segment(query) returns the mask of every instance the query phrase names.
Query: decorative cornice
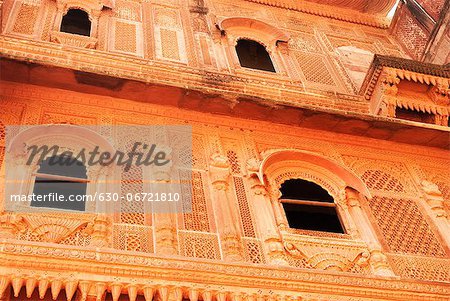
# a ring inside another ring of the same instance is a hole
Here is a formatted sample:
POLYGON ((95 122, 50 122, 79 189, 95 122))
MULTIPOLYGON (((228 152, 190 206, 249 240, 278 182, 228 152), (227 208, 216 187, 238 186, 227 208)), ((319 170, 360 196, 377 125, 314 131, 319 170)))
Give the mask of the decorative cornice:
POLYGON ((446 300, 450 294, 450 287, 446 283, 403 280, 365 275, 305 269, 283 268, 235 263, 226 263, 217 261, 171 257, 163 257, 152 254, 103 249, 76 248, 57 245, 42 245, 30 242, 4 241, 0 244, 0 265, 4 267, 4 272, 17 273, 18 269, 23 273, 40 275, 56 273, 62 273, 69 277, 78 277, 80 281, 89 274, 101 275, 105 281, 117 281, 118 276, 123 283, 127 279, 135 279, 146 282, 150 280, 154 283, 172 282, 190 284, 206 283, 210 287, 230 287, 232 291, 244 290, 249 288, 262 291, 271 290, 286 293, 320 293, 326 295, 348 295, 372 298, 376 300, 383 296, 388 295, 393 299, 402 300, 424 298, 430 298, 434 300, 446 300))
POLYGON ((361 24, 381 28, 387 28, 389 25, 389 20, 382 16, 364 13, 354 9, 343 8, 339 7, 342 3, 336 3, 334 7, 333 4, 327 5, 305 1, 287 0, 247 0, 245 1, 253 2, 276 7, 303 12, 306 13, 347 22, 361 24))

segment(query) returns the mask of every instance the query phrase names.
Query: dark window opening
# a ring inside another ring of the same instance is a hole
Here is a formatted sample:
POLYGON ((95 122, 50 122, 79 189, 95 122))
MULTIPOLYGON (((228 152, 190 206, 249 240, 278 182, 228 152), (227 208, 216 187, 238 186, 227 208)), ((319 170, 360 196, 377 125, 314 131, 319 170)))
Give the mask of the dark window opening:
POLYGON ((53 156, 42 161, 36 174, 33 192, 35 196, 30 205, 34 207, 40 207, 81 211, 85 211, 85 203, 84 196, 86 195, 87 183, 87 173, 86 168, 83 163, 73 158, 66 156, 53 156), (69 197, 73 197, 74 201, 69 201, 69 197), (59 201, 59 198, 63 198, 64 201, 59 201))
POLYGON ((396 118, 408 120, 418 122, 431 124, 435 124, 435 116, 432 114, 417 111, 403 108, 396 107, 396 118))
POLYGON ((70 9, 64 17, 63 15, 60 31, 63 32, 80 35, 86 36, 90 36, 91 26, 91 22, 89 19, 89 15, 85 11, 78 9, 70 9))
POLYGON ((305 180, 297 179, 286 180, 281 186, 280 191, 282 193, 281 200, 288 222, 290 228, 339 233, 345 233, 337 212, 335 204, 333 199, 325 189, 314 183, 305 180))
POLYGON ((239 60, 241 66, 243 67, 260 70, 272 72, 276 72, 270 56, 265 47, 257 42, 250 40, 239 40, 236 46, 236 50, 239 60))

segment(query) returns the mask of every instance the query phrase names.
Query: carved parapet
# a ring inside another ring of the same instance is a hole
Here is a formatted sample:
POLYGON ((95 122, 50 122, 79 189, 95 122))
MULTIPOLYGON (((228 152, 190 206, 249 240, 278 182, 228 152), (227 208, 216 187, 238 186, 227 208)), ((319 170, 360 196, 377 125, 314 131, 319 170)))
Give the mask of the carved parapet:
POLYGON ((76 47, 92 49, 95 49, 97 44, 98 39, 91 37, 90 37, 79 35, 56 31, 52 31, 50 35, 50 37, 51 41, 59 44, 76 47))
POLYGON ((98 237, 99 239, 104 234, 102 229, 104 225, 100 225, 104 222, 99 220, 96 226, 94 220, 96 216, 85 214, 70 214, 66 213, 63 215, 48 213, 29 213, 20 215, 21 223, 23 223, 23 228, 39 237, 40 241, 47 242, 58 243, 65 239, 76 231, 86 226, 85 232, 89 234, 97 231, 98 237))

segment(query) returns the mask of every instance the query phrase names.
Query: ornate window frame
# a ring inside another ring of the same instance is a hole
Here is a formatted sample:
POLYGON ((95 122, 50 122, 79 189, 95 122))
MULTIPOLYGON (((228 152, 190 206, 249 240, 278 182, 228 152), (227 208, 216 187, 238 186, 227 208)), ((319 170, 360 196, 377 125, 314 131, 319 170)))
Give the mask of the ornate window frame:
MULTIPOLYGON (((281 185, 285 180, 298 178, 310 181, 324 188, 333 198, 337 208, 337 213, 341 221, 346 234, 324 233, 319 233, 324 236, 328 236, 336 238, 351 238, 360 240, 361 237, 355 223, 355 219, 350 212, 348 190, 353 190, 359 192, 362 196, 370 198, 371 196, 369 191, 363 182, 351 171, 337 163, 320 155, 310 152, 293 149, 278 149, 265 152, 257 173, 258 178, 267 188, 274 210, 275 217, 278 228, 283 232, 289 232, 293 233, 298 232, 293 229, 289 228, 280 199, 281 194, 280 189, 281 185)), ((315 231, 301 230, 302 233, 311 232, 313 235, 315 231)))
POLYGON ((216 25, 225 37, 226 51, 228 59, 231 63, 232 67, 236 72, 253 73, 263 74, 268 76, 273 77, 274 73, 272 72, 242 67, 240 64, 238 56, 235 48, 239 40, 245 39, 257 42, 265 47, 270 57, 275 69, 275 73, 279 75, 287 76, 286 68, 282 58, 285 46, 281 44, 286 44, 290 38, 289 34, 269 24, 255 19, 239 17, 232 17, 220 20, 216 25))
POLYGON ((113 8, 111 2, 104 0, 56 0, 57 6, 57 12, 56 12, 52 30, 50 36, 52 42, 73 46, 94 49, 96 46, 98 39, 98 23, 103 8, 106 7, 113 8), (91 29, 90 36, 84 36, 62 32, 60 30, 63 17, 71 9, 79 9, 85 11, 88 15, 91 22, 91 29))
MULTIPOLYGON (((27 150, 28 146, 35 145, 47 145, 51 146, 55 145, 55 138, 60 146, 57 155, 59 155, 65 151, 70 151, 77 154, 82 148, 91 149, 98 145, 100 151, 107 151, 111 153, 115 153, 114 147, 104 138, 90 129, 77 126, 67 125, 45 125, 39 126, 29 127, 22 131, 10 140, 5 157, 5 168, 9 171, 6 177, 7 184, 5 188, 5 201, 10 199, 10 195, 31 195, 33 191, 37 171, 39 168, 39 156, 36 156, 30 165, 25 164, 28 160, 27 150)), ((109 180, 113 179, 115 167, 114 165, 105 166, 95 165, 93 166, 86 166, 87 172, 87 186, 86 195, 92 195, 114 191, 114 182, 109 180)), ((47 212, 51 210, 54 212, 93 213, 98 212, 106 212, 106 202, 86 202, 86 208, 84 212, 78 211, 45 207, 31 207, 31 201, 19 203, 6 202, 6 206, 11 210, 15 211, 36 212, 47 212)), ((50 152, 44 159, 52 156, 54 154, 50 152)))

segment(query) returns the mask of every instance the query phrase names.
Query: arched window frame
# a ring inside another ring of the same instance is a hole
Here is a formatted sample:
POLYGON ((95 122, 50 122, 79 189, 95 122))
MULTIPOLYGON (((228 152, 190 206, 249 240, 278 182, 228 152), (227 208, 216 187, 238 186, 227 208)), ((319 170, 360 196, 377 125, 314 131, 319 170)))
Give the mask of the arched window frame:
POLYGON ((271 25, 258 20, 247 18, 236 17, 234 18, 227 18, 218 22, 217 26, 225 36, 226 49, 226 53, 233 69, 238 72, 258 72, 261 74, 269 74, 273 76, 273 72, 248 68, 242 67, 239 60, 236 50, 237 41, 245 39, 254 41, 264 46, 270 57, 275 70, 278 75, 288 76, 284 64, 282 56, 285 51, 281 45, 286 43, 290 38, 289 34, 271 25))
MULTIPOLYGON (((281 197, 281 193, 280 189, 282 184, 286 181, 292 179, 300 179, 309 181, 319 186, 328 192, 334 201, 336 212, 345 233, 344 235, 356 236, 353 224, 354 222, 346 210, 345 190, 346 186, 344 182, 325 169, 312 164, 300 161, 290 161, 286 162, 280 162, 273 165, 267 171, 267 176, 270 195, 276 200, 276 204, 280 207, 280 212, 282 212, 282 222, 279 227, 283 230, 289 229, 288 221, 282 204, 285 202, 281 197)), ((312 230, 300 230, 302 231, 313 232, 312 230)))
POLYGON ((277 67, 274 56, 274 50, 276 49, 270 48, 263 42, 254 38, 243 36, 238 36, 233 43, 235 48, 234 52, 236 56, 239 63, 239 67, 248 70, 260 71, 265 72, 276 73, 280 72, 279 67, 277 67), (268 71, 250 68, 241 66, 239 57, 236 48, 237 45, 240 40, 246 40, 253 41, 263 46, 267 52, 272 63, 274 67, 275 72, 268 71))
MULTIPOLYGON (((358 240, 364 239, 368 244, 373 242, 378 245, 377 239, 372 227, 367 221, 367 217, 359 202, 365 198, 371 198, 370 192, 360 178, 357 177, 352 171, 328 158, 315 153, 293 149, 272 149, 261 154, 262 158, 258 160, 255 166, 251 168, 250 177, 256 177, 260 183, 264 186, 273 208, 273 212, 276 224, 281 232, 285 231, 290 232, 288 225, 280 199, 281 195, 280 188, 282 183, 289 179, 296 178, 303 179, 314 183, 325 189, 333 198, 337 208, 337 212, 341 220, 343 226, 347 234, 337 234, 345 239, 345 236, 358 240), (362 228, 369 227, 371 231, 367 232, 362 228)), ((332 237, 337 237, 333 233, 332 237)))
MULTIPOLYGON (((68 125, 57 125, 49 126, 45 125, 28 127, 13 138, 7 148, 7 155, 9 159, 5 160, 6 168, 10 171, 5 180, 12 179, 16 180, 16 184, 6 185, 5 190, 5 197, 9 199, 10 195, 32 195, 36 179, 40 165, 40 156, 36 155, 30 165, 25 164, 28 160, 28 154, 26 150, 30 145, 47 145, 52 146, 56 144, 60 146, 56 155, 60 155, 68 150, 76 154, 83 149, 92 150, 95 146, 99 146, 100 151, 107 151, 115 154, 115 150, 107 140, 92 130, 76 126, 68 125)), ((97 164, 92 166, 86 165, 87 175, 87 182, 86 195, 94 196, 96 194, 118 192, 116 186, 112 181, 115 177, 115 165, 102 166, 97 164)), ((98 202, 92 201, 86 202, 85 211, 79 211, 47 207, 35 207, 31 206, 31 200, 23 203, 10 202, 6 202, 6 206, 12 206, 11 210, 15 211, 38 212, 52 210, 52 211, 93 213, 98 212, 106 212, 106 202, 98 202)), ((49 153, 44 160, 54 155, 53 153, 49 153)))

